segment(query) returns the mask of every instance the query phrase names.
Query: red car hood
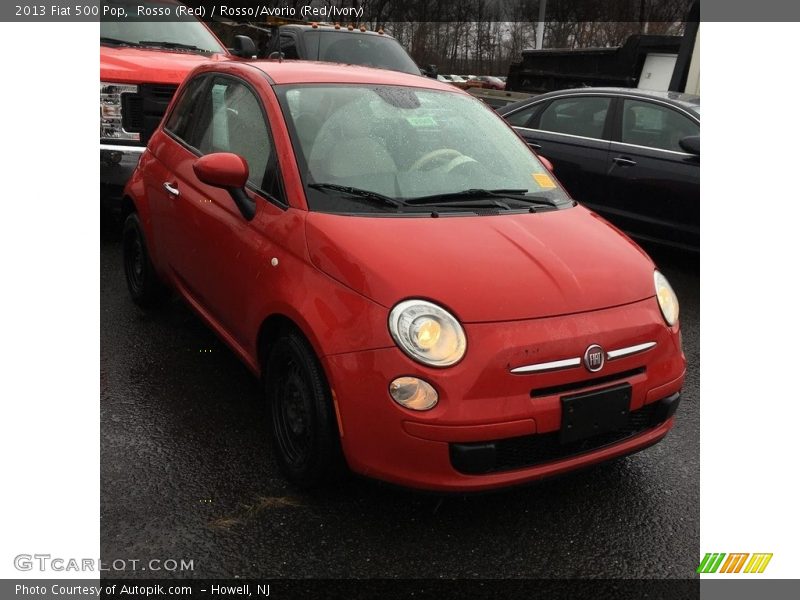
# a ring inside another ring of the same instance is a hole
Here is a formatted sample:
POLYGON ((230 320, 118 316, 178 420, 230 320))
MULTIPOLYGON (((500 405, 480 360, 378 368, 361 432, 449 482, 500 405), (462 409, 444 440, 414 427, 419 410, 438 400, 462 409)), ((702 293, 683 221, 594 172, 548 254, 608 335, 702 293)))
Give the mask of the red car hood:
POLYGON ((485 322, 536 318, 582 312, 626 304, 654 296, 653 263, 643 251, 626 237, 587 209, 580 206, 567 210, 528 214, 470 217, 416 218, 392 217, 356 217, 310 212, 306 220, 307 242, 311 259, 318 268, 345 285, 386 307, 410 297, 426 298, 447 307, 463 322, 485 322))
POLYGON ((139 83, 176 84, 181 83, 188 73, 197 66, 208 61, 225 61, 232 59, 225 54, 204 55, 186 52, 174 52, 155 49, 142 49, 122 47, 111 47, 100 45, 100 74, 101 80, 123 83, 139 83))

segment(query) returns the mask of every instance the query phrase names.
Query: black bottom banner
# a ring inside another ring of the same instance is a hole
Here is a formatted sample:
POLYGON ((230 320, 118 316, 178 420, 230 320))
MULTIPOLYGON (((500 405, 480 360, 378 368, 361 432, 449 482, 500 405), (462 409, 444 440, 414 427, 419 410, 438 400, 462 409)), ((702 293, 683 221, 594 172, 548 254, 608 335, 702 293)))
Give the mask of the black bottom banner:
POLYGON ((61 600, 69 598, 147 598, 152 599, 269 598, 273 599, 322 598, 327 600, 350 599, 410 599, 419 600, 451 598, 466 599, 507 599, 511 598, 589 600, 692 600, 700 597, 700 579, 682 580, 524 580, 380 579, 328 580, 324 579, 222 580, 154 580, 126 579, 65 580, 43 579, 39 580, 3 580, 0 584, 0 598, 51 598, 61 600))

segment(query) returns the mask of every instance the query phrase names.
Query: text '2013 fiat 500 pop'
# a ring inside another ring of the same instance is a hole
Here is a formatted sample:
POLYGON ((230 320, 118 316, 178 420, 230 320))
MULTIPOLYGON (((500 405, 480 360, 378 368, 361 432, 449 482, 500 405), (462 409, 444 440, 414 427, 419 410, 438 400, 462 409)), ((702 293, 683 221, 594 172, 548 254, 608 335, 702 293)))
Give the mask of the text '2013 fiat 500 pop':
POLYGON ((571 199, 537 157, 501 118, 465 92, 427 78, 382 70, 315 63, 257 62, 201 65, 185 80, 126 188, 123 243, 125 272, 133 300, 145 307, 157 302, 166 287, 176 290, 263 382, 275 455, 287 478, 303 487, 323 482, 343 463, 357 473, 411 487, 457 491, 481 490, 528 482, 637 451, 662 439, 672 426, 685 371, 675 294, 645 253, 628 238, 571 199))

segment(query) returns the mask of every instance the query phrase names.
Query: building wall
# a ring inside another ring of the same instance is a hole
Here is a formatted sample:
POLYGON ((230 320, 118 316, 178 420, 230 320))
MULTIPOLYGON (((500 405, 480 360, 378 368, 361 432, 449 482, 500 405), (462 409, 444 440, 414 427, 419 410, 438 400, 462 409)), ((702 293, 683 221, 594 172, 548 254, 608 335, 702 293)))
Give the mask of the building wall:
POLYGON ((684 91, 691 94, 700 95, 700 29, 703 27, 699 26, 694 46, 687 79, 686 86, 684 91))

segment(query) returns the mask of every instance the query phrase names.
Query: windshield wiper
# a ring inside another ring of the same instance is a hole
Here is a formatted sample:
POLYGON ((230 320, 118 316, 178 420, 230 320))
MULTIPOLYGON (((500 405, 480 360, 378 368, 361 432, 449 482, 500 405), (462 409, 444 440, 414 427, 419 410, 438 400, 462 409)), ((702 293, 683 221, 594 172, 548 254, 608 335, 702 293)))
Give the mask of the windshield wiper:
POLYGON ((406 205, 426 205, 450 203, 461 203, 464 199, 473 198, 500 198, 516 200, 522 202, 532 204, 541 204, 554 207, 559 207, 558 203, 551 199, 546 197, 536 196, 526 196, 528 189, 495 189, 491 190, 471 188, 457 192, 445 193, 409 198, 405 199, 406 205))
POLYGON ((139 41, 139 45, 143 46, 160 47, 170 49, 182 49, 209 53, 213 52, 211 50, 203 49, 193 45, 174 42, 162 41, 139 41))
POLYGON ((507 203, 499 199, 492 198, 478 199, 472 200, 468 199, 456 200, 447 200, 443 202, 436 202, 421 204, 415 206, 434 207, 445 207, 448 209, 461 209, 472 210, 484 208, 501 208, 505 210, 515 210, 521 208, 516 206, 511 206, 507 203))
POLYGON ((372 191, 354 187, 328 183, 310 183, 308 187, 322 191, 332 191, 339 192, 379 202, 385 205, 396 207, 405 206, 407 202, 372 191))
POLYGON ((100 43, 102 44, 117 45, 121 46, 122 45, 134 47, 138 47, 142 44, 136 42, 130 41, 109 37, 100 37, 100 43))

